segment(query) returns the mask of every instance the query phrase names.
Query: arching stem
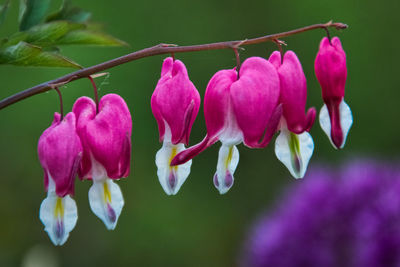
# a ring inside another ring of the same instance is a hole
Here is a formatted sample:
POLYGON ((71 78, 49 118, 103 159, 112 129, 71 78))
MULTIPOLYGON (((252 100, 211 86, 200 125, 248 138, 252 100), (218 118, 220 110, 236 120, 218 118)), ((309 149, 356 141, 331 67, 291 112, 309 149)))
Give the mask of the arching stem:
POLYGON ((45 92, 51 89, 56 85, 61 84, 65 84, 78 79, 85 78, 96 73, 133 61, 143 58, 158 55, 165 54, 191 52, 210 50, 227 49, 231 49, 234 47, 256 44, 271 41, 317 29, 325 29, 329 28, 344 29, 348 27, 346 24, 329 22, 320 24, 315 24, 285 32, 267 35, 260 37, 250 39, 235 41, 229 41, 187 46, 179 46, 172 44, 161 44, 134 52, 90 67, 84 68, 53 80, 43 83, 17 93, 0 101, 0 109, 1 109, 34 95, 45 92))

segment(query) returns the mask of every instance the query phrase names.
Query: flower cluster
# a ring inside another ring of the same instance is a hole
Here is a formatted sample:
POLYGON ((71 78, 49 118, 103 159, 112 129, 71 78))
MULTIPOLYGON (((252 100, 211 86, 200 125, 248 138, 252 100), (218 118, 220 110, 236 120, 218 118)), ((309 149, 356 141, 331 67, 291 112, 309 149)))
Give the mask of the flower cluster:
MULTIPOLYGON (((282 52, 274 51, 268 60, 260 57, 252 57, 245 60, 239 69, 220 70, 212 77, 207 86, 204 98, 204 112, 207 134, 201 142, 186 149, 192 125, 198 112, 200 103, 199 93, 189 78, 187 70, 181 61, 168 58, 163 63, 161 75, 151 100, 152 111, 157 121, 161 140, 164 144, 156 156, 157 173, 161 184, 167 195, 176 194, 190 173, 191 159, 219 140, 222 145, 219 152, 216 171, 212 181, 222 195, 231 188, 234 182, 234 173, 239 161, 239 152, 236 146, 241 143, 251 148, 263 148, 267 146, 276 132, 280 132, 275 143, 275 152, 277 157, 289 170, 293 177, 300 178, 304 176, 314 149, 314 143, 309 131, 315 122, 316 108, 311 108, 306 112, 307 87, 306 80, 300 61, 293 51, 282 52)), ((321 110, 319 118, 321 126, 328 136, 335 148, 342 148, 352 122, 352 116, 349 107, 343 100, 345 83, 347 74, 346 57, 339 40, 336 36, 331 40, 323 38, 315 62, 315 72, 322 89, 322 94, 325 104, 321 110)))
POLYGON ((131 133, 132 123, 129 110, 125 102, 119 95, 109 94, 102 97, 98 105, 91 99, 87 97, 81 97, 75 103, 71 112, 62 119, 60 114, 56 113, 52 125, 44 131, 39 140, 38 147, 38 153, 41 164, 44 170, 44 180, 47 196, 43 201, 40 208, 40 217, 50 238, 55 245, 63 245, 76 224, 77 218, 77 208, 75 202, 71 197, 74 193, 74 183, 76 175, 79 174, 80 179, 94 180, 89 192, 89 200, 91 209, 104 223, 109 230, 114 229, 124 204, 123 196, 119 187, 113 180, 129 176, 130 166, 131 144, 131 133))
POLYGON ((241 266, 263 267, 272 266, 307 266, 311 267, 318 266, 352 266, 357 267, 372 266, 400 266, 400 169, 397 165, 369 160, 362 160, 348 163, 343 169, 335 169, 321 166, 310 171, 307 179, 303 183, 293 185, 278 203, 277 207, 260 218, 251 230, 243 251, 241 266))
MULTIPOLYGON (((242 65, 231 69, 221 70, 214 74, 207 86, 204 99, 204 112, 207 134, 200 143, 186 149, 192 126, 199 111, 201 99, 198 91, 189 78, 187 69, 182 62, 171 57, 164 60, 160 77, 151 99, 151 108, 158 125, 162 147, 156 154, 157 175, 164 190, 168 195, 176 195, 189 175, 193 158, 219 140, 221 144, 216 169, 212 182, 222 195, 234 184, 234 173, 239 161, 239 151, 236 146, 241 143, 251 148, 263 148, 268 145, 276 133, 280 132, 275 143, 275 154, 295 178, 303 178, 314 149, 313 140, 309 132, 315 121, 316 109, 311 107, 306 113, 307 88, 306 79, 299 59, 293 51, 282 52, 274 51, 269 58, 251 57, 245 60, 242 65)), ((104 223, 109 230, 114 229, 125 201, 119 187, 113 180, 129 176, 130 166, 132 121, 128 107, 122 98, 115 94, 107 94, 98 103, 87 97, 81 97, 75 103, 71 112, 64 117, 56 112, 52 125, 40 137, 38 148, 39 159, 44 170, 45 187, 48 193, 40 208, 40 217, 53 243, 58 246, 64 244, 77 221, 77 208, 73 198, 75 177, 92 180, 93 184, 89 191, 90 208, 104 223)), ((325 104, 319 113, 320 124, 336 148, 343 148, 353 118, 350 109, 343 99, 347 73, 346 56, 336 36, 331 40, 323 38, 315 62, 315 72, 322 89, 322 94, 325 104)))

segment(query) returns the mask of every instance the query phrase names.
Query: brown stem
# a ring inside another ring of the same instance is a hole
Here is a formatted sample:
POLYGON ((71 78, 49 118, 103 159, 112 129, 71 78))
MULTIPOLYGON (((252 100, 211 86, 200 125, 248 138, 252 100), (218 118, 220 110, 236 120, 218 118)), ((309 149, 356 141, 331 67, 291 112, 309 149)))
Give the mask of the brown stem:
POLYGON ((239 80, 239 73, 241 64, 240 57, 239 53, 237 48, 233 48, 234 54, 235 54, 236 62, 237 80, 238 78, 239 80))
POLYGON ((134 52, 105 62, 79 70, 56 79, 37 85, 33 87, 17 93, 0 101, 0 110, 8 106, 31 96, 48 91, 56 84, 64 84, 78 79, 85 78, 91 75, 131 61, 146 57, 165 54, 202 51, 206 50, 229 49, 240 46, 255 44, 271 41, 308 31, 316 29, 325 29, 331 27, 338 29, 343 29, 347 28, 347 25, 342 23, 334 23, 331 21, 324 24, 316 24, 281 33, 273 34, 251 39, 235 41, 230 41, 188 46, 180 46, 168 44, 161 44, 134 52))
POLYGON ((331 38, 329 30, 326 26, 324 29, 326 32, 326 34, 330 44, 332 45, 331 42, 331 38))
POLYGON ((284 53, 282 45, 285 45, 286 47, 286 43, 284 41, 277 39, 273 41, 277 44, 280 54, 281 58, 281 64, 283 64, 284 53))

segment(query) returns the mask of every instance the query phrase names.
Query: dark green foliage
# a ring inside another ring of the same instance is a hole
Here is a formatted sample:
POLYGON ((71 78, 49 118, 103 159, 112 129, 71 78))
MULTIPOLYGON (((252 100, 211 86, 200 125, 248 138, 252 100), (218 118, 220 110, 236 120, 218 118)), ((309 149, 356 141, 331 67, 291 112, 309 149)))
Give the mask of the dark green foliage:
POLYGON ((62 5, 60 9, 56 12, 51 14, 47 17, 46 22, 48 22, 58 20, 66 20, 74 22, 82 23, 87 22, 91 15, 91 13, 83 10, 77 7, 75 7, 71 6, 71 1, 67 0, 64 0, 62 5))
POLYGON ((0 5, 0 26, 4 21, 8 10, 9 4, 9 0, 8 0, 2 5, 0 5))
MULTIPOLYGON (((74 45, 78 44, 85 45, 116 46, 126 45, 126 43, 105 33, 98 27, 94 27, 95 24, 87 22, 92 14, 77 7, 72 6, 70 0, 65 0, 59 10, 49 15, 47 13, 51 0, 21 0, 20 4, 19 25, 20 30, 9 37, 5 38, 0 41, 0 64, 9 64, 23 66, 71 67, 79 68, 80 65, 61 55, 58 45, 74 45)), ((0 8, 0 24, 3 22, 10 2, 6 1, 0 8)))
POLYGON ((21 0, 20 3, 20 14, 19 18, 20 20, 20 24, 19 29, 22 31, 28 30, 30 28, 42 22, 46 15, 48 9, 51 2, 50 0, 21 0))
POLYGON ((73 44, 94 45, 113 46, 117 46, 126 45, 126 43, 109 35, 99 32, 88 30, 76 30, 68 33, 58 40, 58 44, 73 44))
POLYGON ((64 67, 81 68, 78 64, 62 56, 58 53, 51 52, 45 51, 40 47, 26 43, 22 41, 15 45, 11 46, 4 49, 0 50, 0 64, 9 64, 23 66, 35 66, 58 67, 64 67))

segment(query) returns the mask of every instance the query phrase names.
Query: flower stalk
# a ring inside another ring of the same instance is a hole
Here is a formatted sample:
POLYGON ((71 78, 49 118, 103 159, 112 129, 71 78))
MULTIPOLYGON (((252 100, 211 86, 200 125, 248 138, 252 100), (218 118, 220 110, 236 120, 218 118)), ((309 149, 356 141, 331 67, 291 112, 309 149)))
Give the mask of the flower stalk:
POLYGON ((60 105, 60 114, 61 116, 60 121, 62 121, 64 117, 63 108, 63 103, 62 96, 61 92, 58 87, 53 88, 57 91, 59 97, 60 105))
POLYGON ((93 78, 90 76, 88 76, 88 78, 90 81, 93 87, 95 101, 96 107, 96 115, 99 111, 99 107, 98 109, 99 103, 98 94, 98 90, 93 78))

